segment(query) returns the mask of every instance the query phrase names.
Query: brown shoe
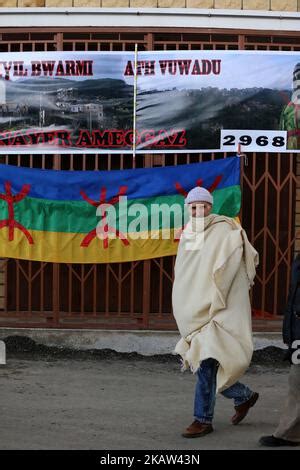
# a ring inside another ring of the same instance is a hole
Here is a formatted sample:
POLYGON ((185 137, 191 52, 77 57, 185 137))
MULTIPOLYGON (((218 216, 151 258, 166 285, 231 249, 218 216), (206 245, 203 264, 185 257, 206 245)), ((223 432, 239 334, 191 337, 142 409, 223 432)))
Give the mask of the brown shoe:
POLYGON ((259 397, 259 393, 254 392, 248 401, 238 406, 235 406, 236 414, 232 417, 231 421, 233 425, 236 425, 240 423, 246 416, 250 408, 254 406, 257 401, 259 397))
POLYGON ((188 438, 192 438, 201 437, 209 433, 213 432, 213 428, 211 424, 200 423, 199 421, 195 420, 185 431, 182 435, 184 437, 188 438))

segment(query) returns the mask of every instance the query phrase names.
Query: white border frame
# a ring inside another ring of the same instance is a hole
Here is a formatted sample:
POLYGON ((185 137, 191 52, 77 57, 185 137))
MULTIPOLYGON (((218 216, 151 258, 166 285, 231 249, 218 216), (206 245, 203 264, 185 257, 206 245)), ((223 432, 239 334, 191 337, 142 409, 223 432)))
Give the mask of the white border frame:
POLYGON ((259 10, 240 10, 172 8, 44 8, 0 8, 0 28, 31 27, 105 27, 109 28, 116 27, 124 27, 129 28, 134 27, 177 28, 206 28, 258 30, 289 31, 300 31, 300 13, 296 12, 265 11, 259 10))

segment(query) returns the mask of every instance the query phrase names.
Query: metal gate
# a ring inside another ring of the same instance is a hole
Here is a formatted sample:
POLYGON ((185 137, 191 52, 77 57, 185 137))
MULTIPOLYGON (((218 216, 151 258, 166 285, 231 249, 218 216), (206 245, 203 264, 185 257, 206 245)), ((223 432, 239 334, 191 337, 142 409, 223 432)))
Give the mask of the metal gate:
MULTIPOLYGON (((171 296, 174 256, 157 259, 127 263, 100 265, 57 264, 25 261, 10 259, 0 261, 0 326, 23 327, 76 328, 172 329, 176 328, 171 311, 171 296)), ((256 318, 276 320, 283 310, 288 290, 289 273, 294 251, 295 235, 296 165, 296 154, 247 154, 248 165, 243 161, 242 170, 243 199, 241 216, 243 224, 251 241, 260 253, 261 261, 252 295, 253 310, 256 318)), ((32 30, 0 29, 0 52, 74 50, 105 51, 132 50, 137 42, 139 50, 238 50, 300 50, 300 33, 290 35, 283 33, 222 30, 174 30, 149 28, 124 30, 75 28, 57 30, 50 28, 32 30)), ((0 155, 0 162, 18 166, 64 170, 107 170, 133 168, 132 157, 123 154, 91 155, 0 155)), ((134 167, 150 167, 191 163, 226 157, 221 154, 175 154, 137 155, 134 167)), ((267 328, 272 329, 269 322, 267 328)))

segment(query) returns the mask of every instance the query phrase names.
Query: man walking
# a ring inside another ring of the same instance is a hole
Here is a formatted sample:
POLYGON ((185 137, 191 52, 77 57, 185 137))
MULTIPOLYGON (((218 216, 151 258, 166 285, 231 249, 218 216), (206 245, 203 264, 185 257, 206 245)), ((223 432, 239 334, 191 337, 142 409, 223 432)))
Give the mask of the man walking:
POLYGON ((248 387, 237 381, 243 374, 250 363, 253 351, 249 290, 253 282, 258 262, 258 254, 248 241, 246 234, 239 224, 229 217, 212 214, 213 196, 204 188, 196 187, 189 192, 185 201, 188 207, 191 217, 180 239, 175 267, 175 277, 172 297, 174 315, 182 338, 176 346, 175 351, 182 356, 183 368, 190 367, 197 375, 197 381, 194 405, 194 421, 182 434, 186 438, 201 437, 213 431, 212 425, 216 392, 220 392, 226 397, 234 400, 235 414, 232 418, 232 425, 241 422, 258 399, 258 393, 251 391, 248 387))
POLYGON ((300 445, 300 255, 298 254, 292 266, 292 276, 291 283, 283 325, 283 339, 285 344, 288 345, 287 358, 291 363, 289 378, 289 385, 288 394, 284 411, 282 415, 278 426, 273 435, 260 437, 260 445, 271 447, 290 446, 300 445))

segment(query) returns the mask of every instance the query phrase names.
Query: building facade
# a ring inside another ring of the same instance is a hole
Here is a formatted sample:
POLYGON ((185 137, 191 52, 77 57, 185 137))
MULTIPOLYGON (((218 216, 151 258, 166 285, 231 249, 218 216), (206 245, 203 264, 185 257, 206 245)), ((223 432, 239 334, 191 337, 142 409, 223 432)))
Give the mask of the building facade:
MULTIPOLYGON (((136 43, 139 50, 249 50, 300 51, 300 0, 154 0, 45 0, 0 0, 0 52, 53 51, 133 51, 136 43)), ((171 308, 171 296, 174 256, 156 259, 117 264, 97 265, 85 265, 42 263, 8 259, 1 260, 0 279, 0 325, 18 327, 152 329, 175 329, 171 308)), ((251 241, 259 252, 261 261, 252 296, 255 329, 278 330, 288 290, 290 266, 295 253, 300 251, 300 155, 293 153, 248 153, 242 160, 242 185, 243 195, 241 219, 251 241)), ((126 154, 90 155, 23 155, 9 156, 1 153, 0 162, 20 166, 64 170, 107 170, 184 164, 226 157, 226 154, 173 154, 137 155, 135 162, 126 154)))

